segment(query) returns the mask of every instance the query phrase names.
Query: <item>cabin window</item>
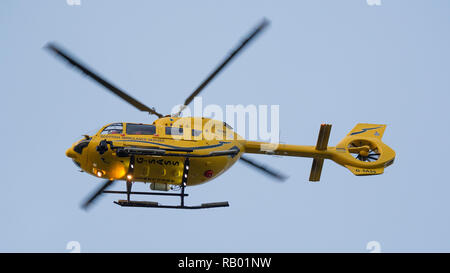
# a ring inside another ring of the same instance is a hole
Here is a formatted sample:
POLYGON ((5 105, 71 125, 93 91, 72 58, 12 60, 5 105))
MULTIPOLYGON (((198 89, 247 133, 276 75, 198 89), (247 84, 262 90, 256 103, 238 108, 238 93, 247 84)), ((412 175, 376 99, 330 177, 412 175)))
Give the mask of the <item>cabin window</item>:
POLYGON ((123 124, 121 123, 115 123, 106 127, 101 133, 101 135, 112 134, 122 134, 123 130, 123 124))
POLYGON ((166 127, 165 130, 166 135, 183 135, 183 128, 171 127, 166 127))
POLYGON ((202 132, 203 131, 199 130, 192 129, 192 136, 199 136, 202 132))
POLYGON ((126 133, 130 135, 154 135, 156 132, 156 126, 154 125, 134 124, 127 123, 126 129, 126 133))
POLYGON ((224 126, 229 129, 232 130, 233 128, 225 122, 223 122, 224 126))
MULTIPOLYGON (((171 127, 166 127, 166 135, 183 135, 183 128, 171 127)), ((191 132, 192 132, 192 136, 199 136, 202 132, 203 131, 199 130, 192 129, 191 132)))

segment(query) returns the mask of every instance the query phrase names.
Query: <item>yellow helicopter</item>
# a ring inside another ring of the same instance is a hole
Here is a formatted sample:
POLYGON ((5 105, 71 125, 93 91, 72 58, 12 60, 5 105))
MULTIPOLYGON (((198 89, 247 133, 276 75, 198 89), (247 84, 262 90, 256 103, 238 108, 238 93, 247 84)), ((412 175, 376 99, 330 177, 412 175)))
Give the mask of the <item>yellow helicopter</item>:
POLYGON ((84 172, 106 180, 81 206, 86 209, 101 193, 126 194, 127 199, 113 202, 121 206, 161 208, 196 209, 230 206, 228 202, 205 203, 194 206, 185 205, 184 198, 189 195, 185 193, 185 187, 201 184, 212 180, 228 170, 236 161, 240 160, 279 180, 285 180, 285 176, 245 157, 243 153, 264 154, 313 158, 309 181, 319 181, 325 159, 329 159, 347 168, 355 175, 373 175, 382 174, 385 168, 394 162, 395 152, 381 141, 386 125, 359 123, 334 147, 328 147, 331 125, 321 124, 316 145, 308 146, 269 143, 245 140, 224 122, 201 117, 180 117, 181 113, 220 71, 269 24, 265 18, 191 94, 177 113, 173 115, 164 115, 138 101, 97 74, 54 43, 47 44, 46 48, 122 99, 140 110, 159 117, 151 124, 119 122, 104 125, 95 135, 86 135, 66 151, 66 155, 84 172), (131 195, 159 195, 180 197, 180 205, 164 205, 156 202, 129 200, 131 195), (151 192, 132 192, 132 186, 134 182, 150 183, 151 192), (126 191, 112 191, 106 189, 118 180, 126 181, 126 191), (180 190, 181 193, 166 192, 171 190, 180 190))

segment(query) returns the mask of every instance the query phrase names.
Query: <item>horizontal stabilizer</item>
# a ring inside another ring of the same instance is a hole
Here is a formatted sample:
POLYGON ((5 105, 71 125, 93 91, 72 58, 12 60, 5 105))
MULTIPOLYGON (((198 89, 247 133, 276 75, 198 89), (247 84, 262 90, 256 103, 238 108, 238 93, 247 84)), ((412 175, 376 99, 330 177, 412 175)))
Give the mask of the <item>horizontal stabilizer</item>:
MULTIPOLYGON (((323 124, 321 125, 315 150, 322 151, 326 150, 327 148, 331 130, 331 124, 323 124)), ((320 181, 320 178, 324 161, 324 159, 322 158, 314 158, 313 160, 309 181, 320 181)))
POLYGON ((320 181, 320 178, 324 161, 324 159, 322 158, 314 158, 313 161, 310 176, 309 181, 311 181, 315 182, 320 181))
POLYGON ((331 129, 332 124, 322 124, 320 128, 319 134, 316 146, 316 150, 326 150, 327 148, 328 143, 330 135, 331 129))

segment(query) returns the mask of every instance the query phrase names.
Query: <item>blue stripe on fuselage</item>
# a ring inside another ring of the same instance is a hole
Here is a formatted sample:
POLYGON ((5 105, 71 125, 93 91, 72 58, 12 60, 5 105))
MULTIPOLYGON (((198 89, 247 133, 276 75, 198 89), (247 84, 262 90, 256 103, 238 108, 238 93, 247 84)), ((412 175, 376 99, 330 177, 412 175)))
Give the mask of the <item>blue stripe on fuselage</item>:
POLYGON ((231 142, 228 142, 220 141, 219 144, 205 146, 189 147, 184 147, 176 146, 155 142, 139 140, 113 140, 113 142, 119 142, 117 141, 126 142, 136 142, 152 144, 158 145, 170 148, 179 149, 188 149, 197 150, 213 148, 219 147, 229 143, 231 142))

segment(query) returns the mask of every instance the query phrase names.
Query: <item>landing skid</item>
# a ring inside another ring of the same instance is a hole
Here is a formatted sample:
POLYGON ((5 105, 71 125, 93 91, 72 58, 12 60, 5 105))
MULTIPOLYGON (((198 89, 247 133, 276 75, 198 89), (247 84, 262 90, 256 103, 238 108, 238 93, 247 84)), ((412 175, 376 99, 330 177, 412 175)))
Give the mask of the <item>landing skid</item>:
POLYGON ((114 203, 123 207, 136 207, 157 208, 162 208, 183 209, 203 209, 208 208, 225 207, 229 207, 229 203, 228 202, 224 202, 204 203, 202 204, 197 206, 175 205, 164 205, 157 203, 159 202, 143 201, 137 201, 117 200, 119 201, 114 201, 114 203))
MULTIPOLYGON (((120 206, 125 207, 135 207, 158 208, 187 209, 201 209, 223 207, 229 207, 229 203, 227 201, 223 202, 203 203, 200 205, 192 206, 188 206, 184 204, 184 197, 189 196, 185 192, 185 188, 187 184, 187 180, 189 168, 189 157, 186 157, 184 164, 184 169, 182 178, 181 189, 181 193, 164 193, 142 192, 132 192, 131 189, 132 185, 131 181, 127 181, 127 191, 110 191, 104 190, 103 193, 116 194, 127 194, 127 200, 122 200, 114 201, 114 203, 120 206), (149 201, 134 201, 129 199, 131 194, 144 195, 174 196, 180 197, 180 205, 164 205, 157 202, 149 201)), ((130 162, 134 162, 134 156, 132 156, 130 162)), ((128 173, 131 174, 133 173, 132 167, 128 173)))

